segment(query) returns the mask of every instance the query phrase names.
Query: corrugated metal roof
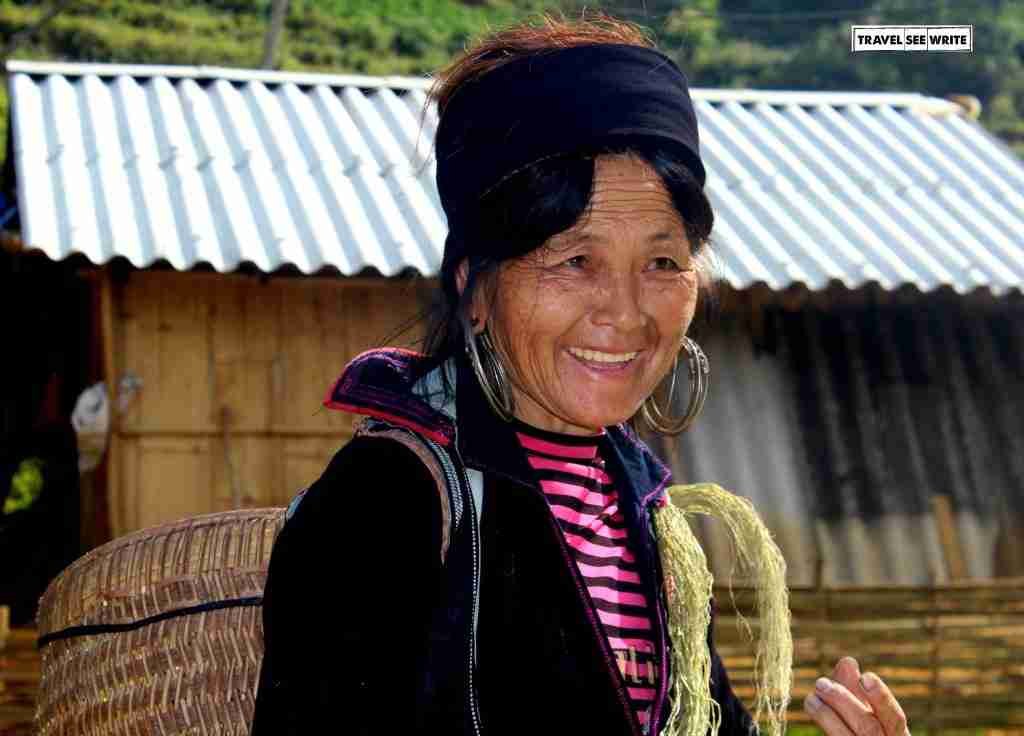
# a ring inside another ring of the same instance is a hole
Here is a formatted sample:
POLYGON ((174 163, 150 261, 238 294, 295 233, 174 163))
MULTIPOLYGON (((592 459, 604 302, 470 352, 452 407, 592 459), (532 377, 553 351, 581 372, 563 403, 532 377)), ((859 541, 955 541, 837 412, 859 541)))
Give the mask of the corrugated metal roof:
MULTIPOLYGON (((120 255, 142 268, 161 258, 182 271, 204 261, 223 272, 248 262, 269 273, 289 263, 307 274, 332 266, 347 276, 370 268, 388 276, 410 269, 431 276, 438 270, 446 228, 428 155, 437 120, 430 109, 419 127, 429 79, 319 75, 196 67, 156 67, 9 62, 15 161, 23 241, 58 260, 79 252, 98 264, 120 255)), ((963 293, 983 286, 1000 294, 1024 284, 1024 163, 977 124, 962 117, 953 103, 920 95, 696 89, 694 93, 709 176, 707 190, 717 212, 716 249, 721 274, 736 289, 763 282, 778 290, 799 282, 817 291, 836 279, 852 289, 873 281, 888 289, 910 283, 925 292, 944 285, 963 293)))

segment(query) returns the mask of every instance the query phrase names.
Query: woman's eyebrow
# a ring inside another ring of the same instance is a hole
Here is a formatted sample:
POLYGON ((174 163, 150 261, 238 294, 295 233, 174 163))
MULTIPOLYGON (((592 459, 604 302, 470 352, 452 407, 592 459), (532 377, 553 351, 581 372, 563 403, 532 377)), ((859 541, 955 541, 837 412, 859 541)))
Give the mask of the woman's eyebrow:
MULTIPOLYGON (((607 240, 614 239, 614 236, 606 236, 600 233, 596 233, 589 231, 578 231, 571 233, 566 233, 565 237, 573 242, 593 241, 602 242, 607 240)), ((674 241, 685 237, 685 233, 675 232, 668 230, 661 230, 648 236, 647 240, 651 242, 674 241)))
MULTIPOLYGON (((616 235, 588 230, 578 230, 574 231, 565 231, 557 236, 552 243, 553 251, 557 252, 560 248, 570 248, 584 246, 596 247, 603 246, 616 241, 616 235)), ((669 244, 688 244, 687 238, 684 232, 676 231, 669 229, 661 229, 647 236, 643 241, 647 245, 653 247, 669 244)))

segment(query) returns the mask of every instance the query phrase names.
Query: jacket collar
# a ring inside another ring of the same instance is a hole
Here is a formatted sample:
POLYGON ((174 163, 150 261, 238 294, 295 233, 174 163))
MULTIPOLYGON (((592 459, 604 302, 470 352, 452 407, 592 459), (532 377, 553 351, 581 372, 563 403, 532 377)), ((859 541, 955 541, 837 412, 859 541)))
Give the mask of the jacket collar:
POLYGON ((328 408, 379 418, 415 431, 445 446, 451 445, 456 435, 455 417, 435 398, 441 394, 434 392, 424 395, 416 391, 418 369, 423 356, 413 351, 397 348, 378 348, 359 354, 344 368, 342 373, 329 389, 322 405, 328 408))
MULTIPOLYGON (((531 472, 512 427, 493 413, 464 355, 458 354, 442 366, 424 374, 425 357, 419 353, 397 348, 379 348, 362 353, 350 362, 329 390, 324 402, 325 407, 380 418, 419 433, 447 447, 454 447, 467 466, 501 475, 519 483, 533 484, 531 472), (446 370, 455 387, 455 404, 445 403, 440 386, 440 370, 446 370)), ((661 505, 666 502, 665 490, 671 479, 670 471, 646 446, 626 424, 606 427, 606 435, 613 457, 607 459, 622 472, 621 494, 627 498, 634 514, 653 501, 661 505)))

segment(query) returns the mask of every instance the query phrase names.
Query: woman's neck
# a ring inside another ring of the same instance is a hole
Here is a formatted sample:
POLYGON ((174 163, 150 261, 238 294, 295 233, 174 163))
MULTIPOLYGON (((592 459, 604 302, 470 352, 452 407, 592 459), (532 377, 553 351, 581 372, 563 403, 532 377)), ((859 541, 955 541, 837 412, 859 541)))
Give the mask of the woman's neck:
POLYGON ((595 440, 605 434, 603 428, 585 430, 566 423, 556 423, 552 422, 540 423, 532 422, 517 415, 513 421, 513 428, 526 434, 543 435, 549 435, 555 437, 562 437, 573 440, 595 440))

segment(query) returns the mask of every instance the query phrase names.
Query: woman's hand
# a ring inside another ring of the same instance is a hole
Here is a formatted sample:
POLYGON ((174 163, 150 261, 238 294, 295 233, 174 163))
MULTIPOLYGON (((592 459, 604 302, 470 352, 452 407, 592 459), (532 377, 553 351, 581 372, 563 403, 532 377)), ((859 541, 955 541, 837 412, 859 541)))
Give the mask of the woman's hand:
POLYGON ((861 674, 857 661, 850 657, 843 657, 836 665, 830 678, 818 678, 815 690, 804 701, 805 710, 827 736, 909 736, 906 717, 901 707, 885 683, 876 674, 868 673, 861 674))

